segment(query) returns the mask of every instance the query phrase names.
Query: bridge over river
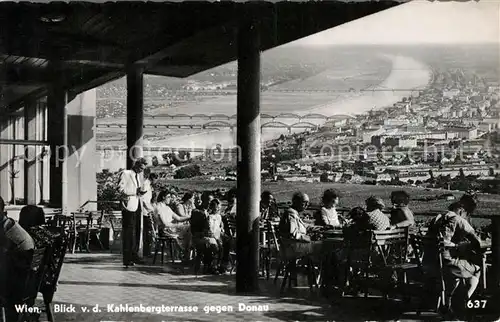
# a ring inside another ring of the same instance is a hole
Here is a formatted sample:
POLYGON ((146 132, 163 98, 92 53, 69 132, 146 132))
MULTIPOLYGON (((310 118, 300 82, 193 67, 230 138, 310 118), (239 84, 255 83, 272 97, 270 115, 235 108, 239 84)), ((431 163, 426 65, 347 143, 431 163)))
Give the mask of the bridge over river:
MULTIPOLYGON (((193 129, 236 128, 236 115, 216 114, 195 114, 191 115, 185 114, 167 114, 159 116, 147 116, 144 120, 144 128, 151 129, 193 129)), ((265 114, 261 115, 262 122, 261 128, 282 128, 290 131, 295 128, 302 129, 316 129, 323 125, 327 124, 334 125, 353 118, 353 116, 347 115, 334 115, 330 116, 312 113, 303 115, 292 113, 282 113, 277 115, 265 114)), ((126 118, 102 118, 97 121, 97 128, 126 128, 126 118)))

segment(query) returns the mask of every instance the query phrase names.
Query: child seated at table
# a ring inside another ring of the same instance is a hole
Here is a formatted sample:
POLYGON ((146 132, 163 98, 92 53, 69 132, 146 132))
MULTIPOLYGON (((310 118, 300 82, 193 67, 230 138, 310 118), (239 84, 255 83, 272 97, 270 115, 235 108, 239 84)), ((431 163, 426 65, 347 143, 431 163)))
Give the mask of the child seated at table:
MULTIPOLYGON (((217 199, 213 199, 209 204, 207 220, 208 222, 207 228, 208 227, 206 242, 207 248, 211 250, 211 253, 217 255, 217 266, 220 270, 221 265, 222 255, 224 248, 224 242, 225 235, 224 230, 224 226, 221 214, 220 215, 221 206, 221 202, 217 199)), ((215 269, 210 269, 213 271, 215 269)))

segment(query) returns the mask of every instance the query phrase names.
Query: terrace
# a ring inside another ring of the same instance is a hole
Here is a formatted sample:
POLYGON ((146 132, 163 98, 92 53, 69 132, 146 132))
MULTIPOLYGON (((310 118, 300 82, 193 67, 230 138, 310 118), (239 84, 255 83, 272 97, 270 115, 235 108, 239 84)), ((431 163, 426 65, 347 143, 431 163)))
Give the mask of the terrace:
MULTIPOLYGON (((182 263, 167 252, 165 264, 160 264, 150 257, 146 258, 146 264, 126 269, 122 267, 121 254, 91 251, 92 253, 68 254, 63 267, 55 300, 53 304, 54 308, 73 305, 77 312, 55 310, 55 320, 74 321, 119 320, 139 319, 146 321, 172 320, 209 321, 215 317, 220 320, 231 321, 238 319, 276 321, 303 320, 308 321, 331 320, 369 320, 375 318, 379 320, 391 320, 396 319, 441 321, 443 317, 439 314, 428 309, 420 313, 420 295, 413 295, 409 301, 403 301, 402 293, 395 293, 388 299, 384 298, 383 293, 373 283, 374 289, 370 288, 368 297, 360 297, 348 294, 341 297, 333 295, 326 296, 320 288, 308 289, 306 275, 299 274, 296 286, 284 291, 280 287, 287 283, 280 278, 273 283, 273 278, 277 272, 277 266, 271 265, 270 279, 263 273, 258 279, 259 292, 243 294, 236 292, 234 275, 199 275, 194 273, 193 263, 182 263), (173 312, 166 309, 160 313, 114 311, 120 304, 134 306, 183 306, 183 310, 197 308, 198 312, 177 311, 173 312), (240 303, 258 308, 254 311, 239 311, 240 303), (100 307, 91 313, 82 312, 82 308, 95 308, 97 304, 100 307), (217 312, 218 307, 224 311, 217 312), (110 304, 116 305, 110 308, 110 304)), ((494 302, 488 290, 492 278, 483 278, 476 298, 494 302)), ((497 319, 500 315, 489 306, 485 310, 474 312, 476 320, 488 321, 497 319)), ((420 217, 434 215, 430 213, 419 213, 420 217)), ((493 271, 489 268, 487 277, 491 277, 493 271)), ((342 214, 348 209, 338 209, 342 214)))
POLYGON ((111 254, 76 254, 67 256, 60 280, 54 304, 73 304, 76 308, 76 313, 67 312, 55 313, 55 320, 64 321, 103 321, 107 320, 122 321, 138 320, 143 321, 211 321, 215 319, 222 321, 250 320, 255 321, 323 321, 412 320, 442 321, 441 317, 436 313, 424 312, 418 317, 414 309, 406 307, 398 300, 385 301, 381 296, 372 295, 367 299, 348 296, 344 298, 326 299, 318 291, 311 295, 304 277, 299 277, 298 284, 302 286, 280 295, 279 286, 262 278, 259 282, 261 293, 254 295, 245 295, 234 292, 235 286, 234 275, 208 276, 194 276, 192 269, 170 264, 161 267, 149 264, 127 270, 123 269, 120 256, 111 254), (107 312, 107 304, 122 304, 152 306, 190 306, 199 308, 199 312, 164 312, 159 314, 143 313, 119 313, 107 312), (239 304, 268 306, 268 311, 238 312, 239 304), (205 306, 233 306, 234 312, 204 312, 205 306), (93 308, 97 303, 102 312, 82 313, 81 307, 93 308))
MULTIPOLYGON (((87 200, 96 200, 95 161, 93 153, 82 153, 95 150, 95 93, 90 89, 123 76, 127 77, 127 168, 131 167, 133 160, 142 155, 143 121, 143 77, 145 73, 164 76, 185 77, 237 59, 238 65, 237 140, 242 152, 238 167, 238 188, 240 193, 248 197, 238 202, 238 238, 236 282, 220 286, 226 289, 235 288, 238 293, 255 292, 261 287, 258 277, 258 230, 252 227, 259 216, 260 180, 260 52, 398 5, 397 1, 367 2, 273 3, 159 3, 57 4, 0 4, 0 52, 2 60, 0 67, 0 149, 0 195, 15 202, 15 193, 9 192, 9 183, 16 179, 11 167, 17 155, 27 156, 19 171, 25 203, 34 204, 49 197, 48 209, 59 209, 64 216, 76 212, 87 200), (51 152, 47 167, 42 161, 47 150, 51 152)), ((113 256, 91 256, 89 268, 85 268, 85 259, 71 264, 72 258, 65 264, 56 301, 90 304, 89 294, 98 294, 94 288, 85 290, 81 283, 93 283, 109 297, 94 301, 102 304, 126 299, 125 294, 136 300, 147 300, 134 290, 135 285, 122 284, 124 280, 144 279, 146 288, 168 289, 169 287, 151 287, 160 280, 146 277, 156 271, 119 271, 113 256), (116 284, 106 284, 100 281, 114 279, 116 284)), ((500 217, 493 217, 493 272, 499 272, 500 263, 500 217)), ((178 289, 182 283, 166 273, 165 278, 178 289)), ((499 274, 493 274, 493 288, 498 289, 500 282, 499 274)), ((80 320, 81 316, 64 315, 64 320, 80 320)), ((164 292, 152 293, 157 300, 164 292)))

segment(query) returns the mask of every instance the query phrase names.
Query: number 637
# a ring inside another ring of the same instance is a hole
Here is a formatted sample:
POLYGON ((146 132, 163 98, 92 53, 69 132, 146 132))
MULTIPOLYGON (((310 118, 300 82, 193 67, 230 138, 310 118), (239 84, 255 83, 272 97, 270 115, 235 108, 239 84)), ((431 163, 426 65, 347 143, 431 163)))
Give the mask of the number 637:
POLYGON ((466 304, 467 306, 467 308, 485 308, 487 304, 487 300, 468 300, 466 304))

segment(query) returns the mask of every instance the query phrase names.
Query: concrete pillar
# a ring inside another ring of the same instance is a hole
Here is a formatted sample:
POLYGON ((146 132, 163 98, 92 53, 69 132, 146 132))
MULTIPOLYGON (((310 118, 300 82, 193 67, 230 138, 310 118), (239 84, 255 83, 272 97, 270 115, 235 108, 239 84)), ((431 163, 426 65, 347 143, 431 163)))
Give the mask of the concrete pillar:
POLYGON ((66 148, 65 145, 67 129, 66 128, 66 112, 67 94, 64 88, 64 81, 61 74, 54 68, 58 67, 52 67, 54 76, 52 84, 49 89, 49 93, 47 99, 47 138, 50 150, 49 173, 49 206, 62 209, 65 190, 63 186, 67 183, 63 181, 64 177, 65 157, 66 148))
MULTIPOLYGON (((27 205, 35 205, 38 203, 37 196, 38 187, 37 168, 37 150, 35 146, 24 146, 24 198, 27 205)), ((24 113, 24 136, 26 140, 37 140, 37 133, 39 129, 37 126, 38 121, 37 116, 37 101, 29 101, 25 102, 24 113)))
POLYGON ((258 291, 259 247, 259 208, 261 184, 260 175, 261 165, 260 152, 260 39, 257 24, 249 18, 240 24, 238 36, 237 123, 237 143, 241 150, 241 158, 238 158, 237 169, 237 186, 238 190, 237 209, 237 258, 236 291, 244 293, 258 291))
POLYGON ((143 82, 143 67, 134 65, 129 68, 127 72, 127 159, 126 168, 129 169, 131 168, 135 159, 143 156, 143 93, 144 89, 143 82))
MULTIPOLYGON (((93 89, 86 92, 81 93, 68 103, 66 107, 67 113, 67 128, 71 129, 68 133, 68 138, 67 177, 67 183, 70 188, 71 193, 68 193, 67 200, 67 206, 68 212, 74 212, 88 201, 97 201, 97 189, 96 176, 98 164, 98 156, 96 150, 95 119, 96 117, 96 90, 93 89)), ((93 211, 97 210, 97 204, 90 203, 85 206, 85 210, 93 211)))

